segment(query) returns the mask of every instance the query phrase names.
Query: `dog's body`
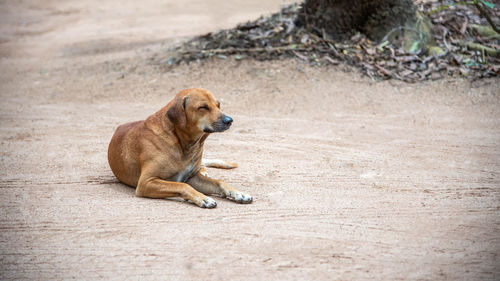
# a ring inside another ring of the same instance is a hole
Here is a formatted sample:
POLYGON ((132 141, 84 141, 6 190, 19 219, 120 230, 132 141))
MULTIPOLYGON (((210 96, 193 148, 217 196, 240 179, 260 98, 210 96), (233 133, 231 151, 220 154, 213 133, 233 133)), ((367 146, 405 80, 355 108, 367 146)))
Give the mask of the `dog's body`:
MULTIPOLYGON (((120 181, 128 185, 136 187, 136 196, 155 198, 181 197, 192 202, 201 207, 212 208, 216 206, 216 202, 203 194, 216 194, 241 203, 248 203, 252 202, 252 197, 236 190, 223 182, 206 177, 202 163, 203 149, 204 142, 210 133, 224 131, 230 127, 232 119, 220 112, 220 104, 209 91, 196 88, 182 91, 167 105, 143 121, 138 121, 125 124, 118 127, 110 142, 108 150, 108 161, 113 172, 120 181)), ((215 161, 206 165, 222 168, 231 168, 237 166, 230 163, 215 161)))

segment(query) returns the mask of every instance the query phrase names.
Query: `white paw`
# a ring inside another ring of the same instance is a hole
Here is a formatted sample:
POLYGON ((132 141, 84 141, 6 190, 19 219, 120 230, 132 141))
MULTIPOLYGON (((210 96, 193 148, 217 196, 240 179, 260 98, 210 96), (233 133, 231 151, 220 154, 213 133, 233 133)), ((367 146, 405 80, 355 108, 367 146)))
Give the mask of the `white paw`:
POLYGON ((218 205, 217 204, 215 200, 209 197, 206 197, 206 198, 202 200, 201 205, 200 207, 205 208, 214 208, 218 205))
POLYGON ((251 203, 253 199, 250 195, 243 193, 239 191, 231 191, 227 194, 227 198, 233 201, 240 203, 251 203))

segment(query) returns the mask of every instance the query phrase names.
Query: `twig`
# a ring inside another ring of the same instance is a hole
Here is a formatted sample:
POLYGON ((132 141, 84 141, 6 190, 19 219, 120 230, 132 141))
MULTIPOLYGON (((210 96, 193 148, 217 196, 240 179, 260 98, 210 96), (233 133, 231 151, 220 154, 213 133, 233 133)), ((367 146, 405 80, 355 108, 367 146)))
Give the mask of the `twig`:
POLYGON ((375 66, 379 71, 381 73, 387 76, 392 77, 393 75, 390 71, 381 66, 377 64, 375 64, 375 66))
POLYGON ((325 59, 329 62, 334 65, 337 65, 341 62, 337 61, 334 60, 328 56, 325 56, 324 59, 325 59))
POLYGON ((444 28, 443 37, 443 41, 446 48, 449 52, 451 52, 451 48, 449 44, 448 43, 446 38, 449 32, 449 31, 446 27, 442 26, 444 28))
POLYGON ((308 58, 298 53, 294 50, 292 50, 292 53, 299 58, 305 61, 308 61, 308 58))
POLYGON ((465 32, 467 28, 468 22, 468 18, 466 17, 463 24, 462 25, 460 29, 460 32, 462 35, 466 33, 465 32))
POLYGON ((186 51, 182 53, 185 54, 193 54, 197 53, 208 54, 212 53, 213 54, 231 54, 240 52, 243 53, 256 53, 260 52, 283 51, 293 50, 298 51, 308 51, 311 49, 298 47, 297 43, 292 45, 288 45, 275 47, 257 48, 236 48, 218 49, 198 50, 190 51, 186 51))

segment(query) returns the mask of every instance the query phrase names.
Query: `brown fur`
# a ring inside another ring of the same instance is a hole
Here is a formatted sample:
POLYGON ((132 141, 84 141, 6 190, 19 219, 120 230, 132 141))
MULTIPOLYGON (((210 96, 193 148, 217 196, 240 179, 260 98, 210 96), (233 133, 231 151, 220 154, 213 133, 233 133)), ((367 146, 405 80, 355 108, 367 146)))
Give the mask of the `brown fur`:
MULTIPOLYGON (((136 195, 142 197, 156 198, 181 197, 192 202, 201 207, 212 208, 216 206, 215 201, 203 194, 216 194, 241 203, 248 203, 252 202, 252 197, 236 190, 220 180, 216 180, 206 177, 201 163, 204 143, 210 132, 220 132, 226 130, 231 124, 227 119, 228 117, 221 112, 219 103, 209 91, 203 89, 195 88, 181 91, 164 107, 143 121, 138 121, 125 124, 118 127, 110 142, 108 150, 108 162, 115 176, 122 182, 136 188, 136 195)), ((232 168, 229 162, 226 168, 232 168)))

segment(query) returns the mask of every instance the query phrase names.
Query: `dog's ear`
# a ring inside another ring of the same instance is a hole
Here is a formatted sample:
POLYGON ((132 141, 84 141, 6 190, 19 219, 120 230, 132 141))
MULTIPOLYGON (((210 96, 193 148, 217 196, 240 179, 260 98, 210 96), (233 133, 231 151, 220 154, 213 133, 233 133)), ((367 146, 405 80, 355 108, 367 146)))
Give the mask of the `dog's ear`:
POLYGON ((180 128, 185 128, 187 120, 186 121, 187 116, 185 110, 188 99, 187 95, 183 97, 177 97, 171 107, 167 110, 166 115, 172 123, 176 126, 180 128))

